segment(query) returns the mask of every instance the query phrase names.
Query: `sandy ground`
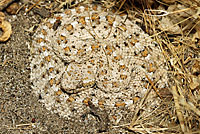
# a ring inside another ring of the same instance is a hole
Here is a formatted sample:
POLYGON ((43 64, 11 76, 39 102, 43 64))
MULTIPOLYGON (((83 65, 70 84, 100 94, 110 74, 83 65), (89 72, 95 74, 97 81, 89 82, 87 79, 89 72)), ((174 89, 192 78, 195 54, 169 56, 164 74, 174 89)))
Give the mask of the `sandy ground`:
MULTIPOLYGON (((11 24, 13 28, 13 32, 12 36, 9 41, 0 44, 0 134, 50 134, 58 134, 56 133, 63 134, 81 134, 86 133, 90 134, 97 133, 133 133, 127 131, 124 129, 108 127, 106 130, 102 130, 102 124, 107 125, 110 123, 108 122, 104 122, 98 119, 93 115, 86 115, 81 118, 75 117, 69 120, 62 118, 55 114, 51 114, 51 112, 46 110, 44 106, 39 102, 39 97, 32 93, 31 84, 29 80, 30 69, 29 66, 30 60, 29 62, 30 53, 28 47, 31 41, 31 33, 25 32, 40 21, 41 17, 31 12, 25 16, 23 11, 15 16, 11 16, 7 15, 7 19, 11 24)), ((128 123, 132 114, 128 115, 127 112, 122 115, 121 123, 119 124, 124 124, 128 123)), ((108 116, 111 116, 112 110, 107 110, 108 116)))

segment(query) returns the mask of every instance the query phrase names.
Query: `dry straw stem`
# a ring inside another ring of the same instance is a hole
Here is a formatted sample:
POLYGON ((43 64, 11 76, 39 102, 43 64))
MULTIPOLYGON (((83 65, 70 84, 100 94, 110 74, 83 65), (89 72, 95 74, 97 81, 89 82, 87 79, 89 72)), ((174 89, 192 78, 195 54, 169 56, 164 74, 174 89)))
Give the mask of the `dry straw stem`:
MULTIPOLYGON (((61 9, 64 5, 69 5, 70 8, 72 6, 71 3, 75 1, 76 0, 67 0, 63 1, 59 0, 55 0, 59 3, 60 3, 59 7, 55 10, 57 10, 61 9)), ((74 6, 76 5, 73 5, 73 7, 74 6)))
POLYGON ((40 0, 39 0, 30 7, 29 8, 26 12, 27 13, 40 3, 40 0))
POLYGON ((16 127, 11 127, 7 126, 6 129, 13 130, 29 130, 33 129, 35 125, 38 125, 35 123, 28 123, 26 124, 21 124, 14 126, 16 127))
POLYGON ((182 132, 186 132, 186 128, 184 124, 184 119, 181 108, 179 103, 178 94, 176 88, 176 86, 172 86, 172 90, 171 91, 173 95, 175 104, 176 111, 180 124, 182 131, 182 132))

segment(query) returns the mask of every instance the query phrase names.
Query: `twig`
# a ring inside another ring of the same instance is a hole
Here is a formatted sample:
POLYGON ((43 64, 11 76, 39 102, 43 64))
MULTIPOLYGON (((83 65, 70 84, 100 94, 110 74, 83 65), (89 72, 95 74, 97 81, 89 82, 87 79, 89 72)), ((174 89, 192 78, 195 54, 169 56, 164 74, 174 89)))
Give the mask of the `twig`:
POLYGON ((184 123, 184 118, 182 114, 180 105, 179 104, 178 96, 179 96, 177 92, 176 86, 172 86, 172 90, 171 91, 173 95, 174 99, 175 105, 177 116, 179 120, 182 131, 183 132, 184 132, 185 134, 186 130, 184 123))
POLYGON ((146 75, 145 75, 151 85, 156 93, 159 97, 161 100, 162 98, 159 93, 156 87, 154 86, 154 82, 152 82, 150 78, 146 75))
POLYGON ((32 9, 39 4, 40 0, 39 0, 29 8, 26 12, 27 13, 32 9))

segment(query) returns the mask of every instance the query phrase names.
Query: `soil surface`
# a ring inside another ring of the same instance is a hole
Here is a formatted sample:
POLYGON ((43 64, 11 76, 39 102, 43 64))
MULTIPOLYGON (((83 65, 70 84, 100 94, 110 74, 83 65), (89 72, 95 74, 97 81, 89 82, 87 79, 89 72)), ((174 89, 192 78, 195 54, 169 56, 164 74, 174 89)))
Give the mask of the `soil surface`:
POLYGON ((7 19, 11 24, 13 29, 13 33, 10 39, 6 42, 0 44, 0 110, 0 133, 3 134, 55 134, 77 134, 110 133, 123 133, 125 134, 132 133, 120 127, 119 126, 130 122, 131 116, 134 114, 122 108, 119 110, 124 110, 124 115, 119 115, 122 117, 118 124, 111 124, 109 120, 104 120, 105 117, 110 119, 113 114, 113 110, 106 109, 106 111, 97 112, 100 111, 91 105, 81 119, 77 117, 73 117, 71 120, 63 118, 56 114, 52 114, 51 112, 46 110, 44 106, 39 102, 40 97, 35 95, 32 91, 31 86, 31 82, 29 81, 30 75, 30 66, 29 68, 30 60, 29 61, 30 54, 29 45, 31 42, 31 37, 32 33, 28 31, 34 26, 38 24, 42 18, 38 15, 33 13, 32 11, 25 15, 24 11, 20 11, 17 15, 12 16, 6 14, 7 19))

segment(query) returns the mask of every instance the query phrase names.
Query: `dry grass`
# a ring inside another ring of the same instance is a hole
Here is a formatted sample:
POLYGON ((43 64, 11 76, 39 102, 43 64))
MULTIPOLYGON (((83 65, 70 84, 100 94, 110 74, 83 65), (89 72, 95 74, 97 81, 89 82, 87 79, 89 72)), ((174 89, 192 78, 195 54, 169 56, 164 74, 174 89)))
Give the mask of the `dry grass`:
POLYGON ((167 90, 157 90, 161 100, 160 106, 154 110, 147 116, 142 116, 144 115, 137 116, 138 112, 143 108, 142 106, 148 98, 149 93, 151 88, 155 89, 156 88, 152 85, 156 84, 149 79, 150 84, 149 90, 146 94, 146 96, 142 99, 138 108, 134 114, 134 117, 128 128, 133 131, 143 133, 188 133, 200 133, 199 122, 200 124, 200 115, 199 102, 200 98, 199 94, 200 84, 200 61, 199 22, 199 7, 200 3, 196 1, 189 1, 180 0, 178 5, 178 2, 168 3, 168 1, 164 1, 163 3, 156 1, 152 2, 128 0, 123 0, 119 2, 116 2, 119 9, 123 9, 127 12, 132 16, 134 11, 137 16, 143 20, 141 26, 143 26, 145 31, 150 34, 153 39, 159 44, 166 59, 168 68, 169 78, 169 86, 167 90), (167 22, 173 22, 167 28, 163 28, 162 25, 163 21, 162 20, 163 16, 172 19, 167 22), (182 7, 182 9, 174 8, 174 11, 170 11, 164 10, 173 7, 177 7, 177 5, 182 7), (175 31, 172 30, 175 26, 179 28, 179 30, 175 31), (138 4, 141 4, 138 9, 137 7, 131 5, 138 4), (157 4, 157 6, 154 10, 150 8, 157 4), (132 4, 128 4, 132 2, 132 4), (158 14, 163 13, 165 14, 158 14))

